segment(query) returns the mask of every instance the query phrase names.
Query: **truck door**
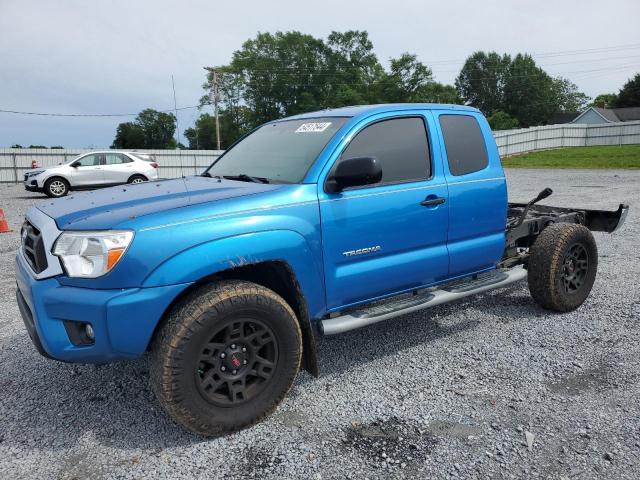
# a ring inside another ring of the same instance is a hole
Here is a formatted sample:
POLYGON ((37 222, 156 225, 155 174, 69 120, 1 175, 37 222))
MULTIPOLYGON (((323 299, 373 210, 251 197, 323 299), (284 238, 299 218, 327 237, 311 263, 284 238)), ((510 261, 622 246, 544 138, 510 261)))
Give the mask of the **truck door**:
POLYGON ((488 124, 481 114, 470 111, 459 111, 450 110, 434 112, 440 129, 444 170, 449 189, 449 224, 448 245, 450 260, 449 276, 453 277, 466 275, 494 267, 503 255, 505 244, 505 230, 507 210, 507 194, 506 183, 497 148, 488 124))
POLYGON ((446 245, 448 224, 448 194, 441 162, 434 154, 427 127, 433 117, 413 114, 401 115, 395 112, 393 116, 383 114, 359 123, 347 136, 350 140, 335 153, 319 180, 319 192, 327 304, 330 310, 430 284, 447 277, 448 269, 448 254, 446 245), (337 193, 326 193, 325 181, 341 160, 364 156, 375 157, 382 169, 381 183, 360 187, 352 187, 337 193))

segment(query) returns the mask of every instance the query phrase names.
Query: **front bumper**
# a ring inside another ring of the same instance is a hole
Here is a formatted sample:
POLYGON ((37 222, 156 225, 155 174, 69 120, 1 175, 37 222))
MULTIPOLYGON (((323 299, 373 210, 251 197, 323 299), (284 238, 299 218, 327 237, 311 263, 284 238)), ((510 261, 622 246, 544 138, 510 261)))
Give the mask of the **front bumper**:
POLYGON ((43 188, 38 185, 38 181, 33 177, 28 177, 24 180, 23 184, 26 190, 32 192, 42 192, 43 188))
POLYGON ((134 288, 110 290, 101 290, 64 286, 60 284, 56 277, 40 280, 35 279, 20 250, 16 257, 16 273, 18 305, 26 327, 35 346, 44 355, 62 361, 84 363, 105 363, 117 360, 138 357, 145 352, 156 326, 171 303, 191 283, 149 288, 134 288), (90 323, 95 333, 95 342, 90 345, 75 345, 71 340, 64 325, 64 321, 90 323))

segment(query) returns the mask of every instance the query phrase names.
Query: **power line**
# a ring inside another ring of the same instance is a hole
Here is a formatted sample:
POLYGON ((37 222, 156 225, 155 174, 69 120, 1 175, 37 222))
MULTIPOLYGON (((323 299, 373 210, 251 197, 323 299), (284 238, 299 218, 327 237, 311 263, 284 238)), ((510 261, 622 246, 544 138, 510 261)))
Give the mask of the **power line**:
MULTIPOLYGON (((605 47, 577 50, 573 50, 550 52, 534 53, 528 54, 533 57, 546 58, 580 55, 587 54, 601 54, 627 50, 634 49, 640 49, 640 43, 617 46, 605 47)), ((462 63, 468 59, 442 60, 427 61, 427 65, 441 65, 462 63)), ((306 67, 292 66, 290 67, 281 67, 277 70, 286 71, 290 70, 301 71, 307 70, 312 71, 317 69, 312 66, 306 67)), ((363 67, 340 67, 341 70, 359 70, 363 67)), ((605 59, 593 59, 591 60, 583 60, 566 63, 578 63, 592 61, 600 61, 605 59)), ((272 71, 277 69, 264 69, 254 68, 253 71, 272 71)), ((547 64, 549 66, 556 64, 547 64)))
MULTIPOLYGON (((287 83, 288 87, 309 87, 313 86, 317 87, 328 86, 371 86, 373 83, 363 82, 324 82, 320 83, 312 82, 300 82, 298 83, 287 83)), ((597 72, 604 72, 604 73, 620 71, 620 70, 640 68, 640 65, 632 64, 626 64, 628 65, 609 66, 611 67, 592 69, 571 71, 567 72, 560 72, 556 75, 580 74, 582 75, 597 72)), ((553 79, 554 77, 550 75, 547 72, 543 71, 534 73, 517 75, 510 75, 510 78, 541 78, 548 77, 553 79)), ((468 80, 476 81, 481 80, 491 80, 496 78, 492 76, 486 77, 470 77, 468 80)), ((582 78, 587 78, 591 75, 587 75, 582 78)))
MULTIPOLYGON (((530 53, 531 57, 544 58, 592 54, 603 53, 608 53, 627 50, 640 48, 640 43, 633 44, 630 44, 614 46, 593 48, 589 49, 572 50, 549 52, 530 53)), ((465 61, 467 59, 458 59, 456 60, 443 60, 430 62, 431 65, 435 65, 453 63, 460 63, 465 61)))
MULTIPOLYGON (((78 114, 52 113, 23 111, 3 109, 0 109, 0 113, 5 113, 26 115, 41 116, 64 117, 118 117, 137 116, 141 112, 133 113, 100 114, 78 114)), ((188 110, 189 109, 200 108, 201 106, 209 104, 209 102, 192 106, 178 107, 173 109, 161 110, 157 111, 160 113, 172 113, 176 111, 188 110)))
MULTIPOLYGON (((303 68, 299 70, 293 70, 285 68, 263 69, 250 69, 250 72, 260 74, 255 76, 274 74, 287 74, 292 76, 319 77, 329 77, 352 71, 357 72, 363 69, 356 67, 348 67, 346 68, 338 68, 334 70, 316 70, 303 68)), ((640 58, 640 54, 631 56, 600 58, 587 61, 579 61, 561 62, 549 64, 536 64, 537 67, 550 67, 569 64, 593 62, 602 62, 621 59, 628 60, 640 58)), ((627 65, 611 65, 598 69, 576 70, 574 71, 560 72, 560 74, 578 74, 600 70, 614 70, 620 68, 636 68, 635 64, 627 65)), ((446 70, 432 69, 428 67, 431 73, 451 73, 460 72, 460 69, 450 70, 446 70)), ((495 66, 489 66, 488 71, 492 71, 495 66)), ((540 75, 542 74, 532 74, 532 76, 540 75)))

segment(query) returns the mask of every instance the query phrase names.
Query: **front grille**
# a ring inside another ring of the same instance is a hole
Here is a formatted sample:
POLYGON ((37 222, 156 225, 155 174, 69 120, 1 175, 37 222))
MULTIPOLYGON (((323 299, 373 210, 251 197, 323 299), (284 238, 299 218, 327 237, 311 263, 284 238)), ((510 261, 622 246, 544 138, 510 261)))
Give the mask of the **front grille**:
POLYGON ((40 273, 47 268, 47 260, 45 248, 41 232, 28 221, 25 221, 22 227, 21 235, 23 252, 26 259, 30 266, 36 274, 40 273))

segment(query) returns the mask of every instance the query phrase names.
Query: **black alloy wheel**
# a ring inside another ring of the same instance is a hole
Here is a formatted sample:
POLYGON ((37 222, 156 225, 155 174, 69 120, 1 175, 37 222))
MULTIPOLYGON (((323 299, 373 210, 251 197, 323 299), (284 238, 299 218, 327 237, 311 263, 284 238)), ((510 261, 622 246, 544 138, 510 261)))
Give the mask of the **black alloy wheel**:
POLYGON ((578 291, 582 286, 588 273, 589 259, 588 253, 585 247, 581 244, 577 243, 570 247, 563 260, 563 263, 561 279, 566 293, 572 294, 578 291))
POLYGON ((216 332, 202 347, 196 372, 197 382, 202 395, 213 404, 221 406, 234 406, 252 399, 264 389, 274 373, 278 360, 278 345, 272 330, 259 319, 233 319, 220 326, 216 332))

